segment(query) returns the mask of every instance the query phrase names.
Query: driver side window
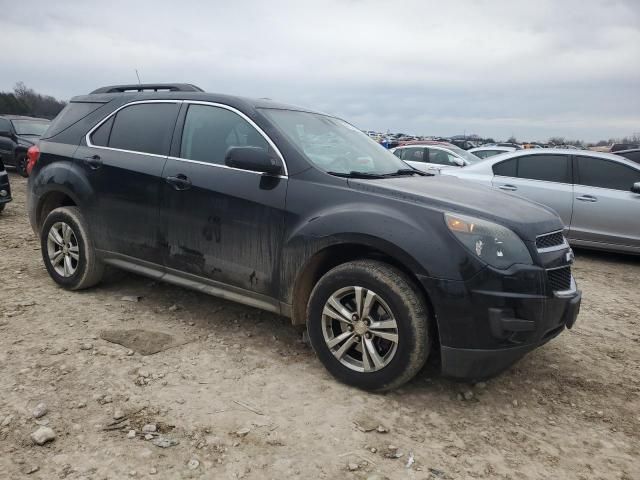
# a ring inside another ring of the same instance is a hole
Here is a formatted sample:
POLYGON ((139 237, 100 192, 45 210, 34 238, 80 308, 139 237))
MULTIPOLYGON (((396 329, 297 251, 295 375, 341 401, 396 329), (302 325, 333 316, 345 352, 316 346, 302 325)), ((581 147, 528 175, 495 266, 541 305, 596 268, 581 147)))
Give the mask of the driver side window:
POLYGON ((230 147, 243 146, 259 147, 269 152, 269 145, 265 138, 250 124, 235 112, 219 107, 204 105, 190 105, 185 118, 182 136, 180 154, 181 158, 200 161, 213 164, 224 165, 226 152, 230 147))

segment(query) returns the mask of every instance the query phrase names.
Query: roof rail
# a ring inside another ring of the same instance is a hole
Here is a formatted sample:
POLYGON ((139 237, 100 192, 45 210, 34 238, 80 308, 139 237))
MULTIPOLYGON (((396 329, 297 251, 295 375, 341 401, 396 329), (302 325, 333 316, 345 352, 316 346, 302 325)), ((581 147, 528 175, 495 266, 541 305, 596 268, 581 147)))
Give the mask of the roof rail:
POLYGON ((90 94, 119 93, 132 92, 157 91, 188 92, 205 92, 200 87, 190 84, 174 83, 176 84, 139 84, 117 85, 107 86, 99 88, 91 92, 90 94))

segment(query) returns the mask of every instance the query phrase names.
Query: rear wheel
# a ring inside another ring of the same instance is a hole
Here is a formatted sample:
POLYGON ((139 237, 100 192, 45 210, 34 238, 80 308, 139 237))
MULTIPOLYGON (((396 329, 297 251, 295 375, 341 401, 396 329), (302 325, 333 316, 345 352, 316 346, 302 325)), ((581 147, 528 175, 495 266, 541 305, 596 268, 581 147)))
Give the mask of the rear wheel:
POLYGON ((423 367, 430 351, 430 338, 428 332, 428 311, 423 296, 410 278, 394 267, 378 261, 364 260, 346 263, 331 270, 322 277, 311 293, 307 314, 309 338, 316 353, 323 364, 339 381, 364 389, 381 391, 395 388, 408 381, 423 367))
POLYGON ((27 165, 28 161, 26 154, 22 153, 16 156, 16 162, 15 164, 17 173, 23 177, 28 177, 27 169, 27 165))
POLYGON ((50 275, 55 282, 67 289, 74 290, 88 288, 98 283, 102 277, 105 267, 96 255, 92 240, 89 236, 86 222, 77 207, 62 207, 53 210, 46 218, 41 231, 41 247, 44 263, 50 275))

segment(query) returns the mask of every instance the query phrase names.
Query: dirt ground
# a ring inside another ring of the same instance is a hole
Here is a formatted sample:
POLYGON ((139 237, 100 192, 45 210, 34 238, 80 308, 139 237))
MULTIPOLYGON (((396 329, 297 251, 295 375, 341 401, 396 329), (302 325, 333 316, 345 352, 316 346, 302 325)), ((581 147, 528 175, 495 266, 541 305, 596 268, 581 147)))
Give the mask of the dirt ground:
POLYGON ((350 479, 398 478, 421 479, 495 478, 506 479, 640 479, 640 258, 578 251, 574 272, 585 297, 576 327, 529 355, 507 372, 483 385, 465 385, 442 379, 429 368, 402 389, 382 395, 370 394, 336 383, 301 340, 301 331, 274 315, 133 275, 113 272, 100 286, 80 293, 65 292, 51 281, 42 264, 38 241, 29 226, 25 209, 25 180, 11 173, 14 198, 0 218, 0 478, 89 479, 145 478, 350 479), (104 330, 113 338, 136 339, 134 329, 167 334, 157 339, 168 349, 146 356, 100 338, 104 330), (29 436, 40 427, 51 427, 57 438, 39 447, 29 436), (35 419, 32 412, 39 403, 46 403, 47 414, 35 419))

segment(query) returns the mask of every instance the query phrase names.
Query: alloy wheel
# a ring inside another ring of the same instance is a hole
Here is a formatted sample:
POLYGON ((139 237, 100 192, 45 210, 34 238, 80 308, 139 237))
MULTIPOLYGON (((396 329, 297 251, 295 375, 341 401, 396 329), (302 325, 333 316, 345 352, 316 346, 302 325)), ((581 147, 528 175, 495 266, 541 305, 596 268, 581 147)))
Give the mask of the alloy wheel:
POLYGON ((56 273, 63 277, 71 277, 77 270, 80 257, 79 247, 77 238, 72 228, 66 222, 56 222, 51 227, 48 233, 47 242, 47 251, 49 260, 56 273))
POLYGON ((326 345, 334 356, 345 366, 355 371, 367 373, 377 371, 388 365, 393 358, 397 350, 399 338, 397 322, 388 304, 375 292, 359 286, 349 286, 335 291, 328 299, 323 309, 322 318, 322 330, 326 345))

